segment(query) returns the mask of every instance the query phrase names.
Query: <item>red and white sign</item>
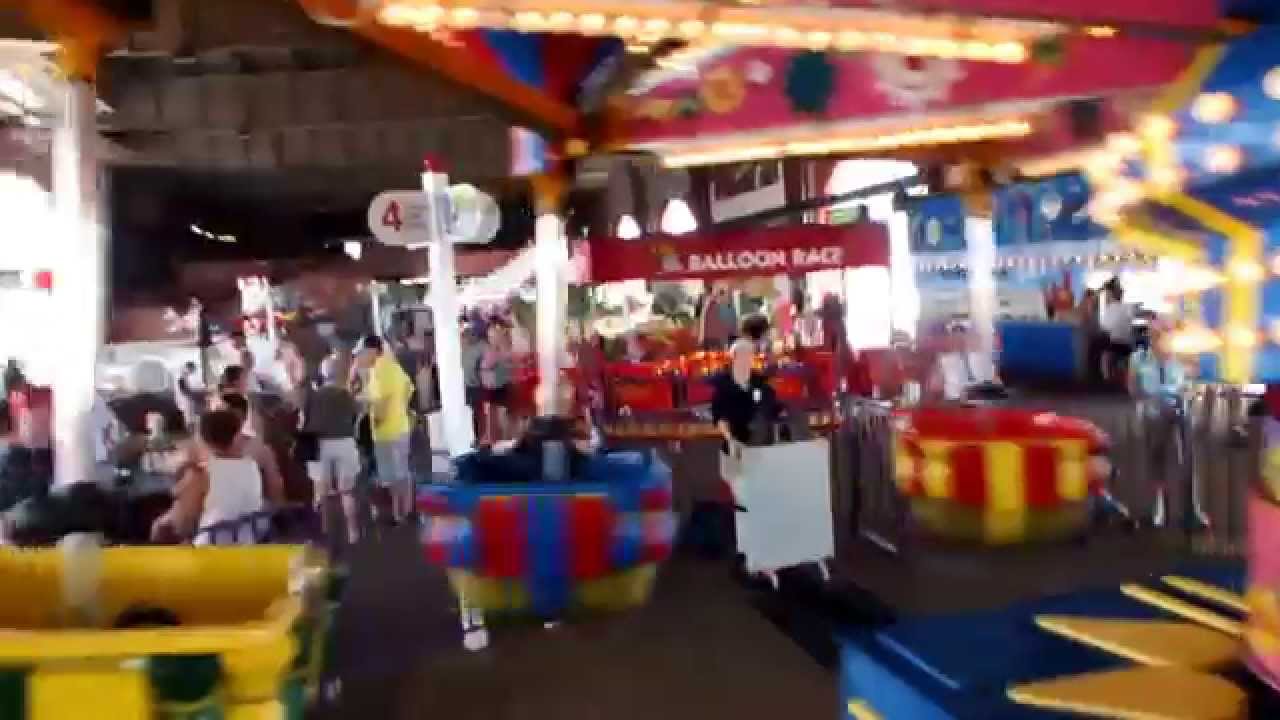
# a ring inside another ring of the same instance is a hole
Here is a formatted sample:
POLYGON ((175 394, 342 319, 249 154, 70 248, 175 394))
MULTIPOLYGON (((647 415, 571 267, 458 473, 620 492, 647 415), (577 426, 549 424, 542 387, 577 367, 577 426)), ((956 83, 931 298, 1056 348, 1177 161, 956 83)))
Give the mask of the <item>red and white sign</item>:
POLYGON ((35 290, 51 292, 53 288, 53 273, 49 270, 32 270, 28 271, 14 270, 0 270, 0 290, 35 290))
POLYGON ((889 255, 887 230, 881 225, 864 224, 848 226, 806 225, 738 230, 679 236, 660 236, 636 241, 604 237, 591 240, 591 282, 602 283, 634 279, 705 279, 781 275, 863 266, 887 266, 889 255))
POLYGON ((423 247, 431 241, 428 226, 430 211, 426 196, 420 191, 393 191, 379 194, 370 204, 367 219, 371 231, 380 243, 403 247, 423 247))
MULTIPOLYGON (((379 242, 388 245, 412 248, 426 247, 432 240, 429 225, 432 211, 426 195, 420 191, 393 191, 382 193, 375 197, 368 210, 367 219, 371 231, 379 242)), ((468 184, 452 185, 437 197, 437 207, 443 215, 441 231, 448 234, 448 239, 457 244, 485 244, 494 237, 500 225, 501 215, 496 200, 468 184)))

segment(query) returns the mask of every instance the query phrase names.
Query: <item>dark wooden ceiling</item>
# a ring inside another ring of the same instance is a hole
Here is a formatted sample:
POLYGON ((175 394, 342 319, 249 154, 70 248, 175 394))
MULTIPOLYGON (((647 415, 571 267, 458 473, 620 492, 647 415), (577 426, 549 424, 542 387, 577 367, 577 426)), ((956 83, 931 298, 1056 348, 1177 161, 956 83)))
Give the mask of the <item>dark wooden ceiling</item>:
MULTIPOLYGON (((416 188, 423 156, 441 157, 455 179, 477 183, 505 202, 501 245, 520 244, 529 237, 531 216, 523 183, 510 181, 510 128, 522 122, 494 100, 399 60, 346 30, 317 25, 291 0, 156 0, 121 8, 132 30, 124 46, 108 55, 99 71, 99 95, 113 110, 101 120, 105 137, 128 151, 111 171, 112 268, 117 287, 172 283, 179 259, 286 257, 336 252, 343 239, 368 235, 365 216, 369 202, 378 191, 416 188), (192 225, 238 238, 235 244, 214 243, 190 231, 192 225)), ((11 13, 0 15, 0 23, 21 21, 11 13)))

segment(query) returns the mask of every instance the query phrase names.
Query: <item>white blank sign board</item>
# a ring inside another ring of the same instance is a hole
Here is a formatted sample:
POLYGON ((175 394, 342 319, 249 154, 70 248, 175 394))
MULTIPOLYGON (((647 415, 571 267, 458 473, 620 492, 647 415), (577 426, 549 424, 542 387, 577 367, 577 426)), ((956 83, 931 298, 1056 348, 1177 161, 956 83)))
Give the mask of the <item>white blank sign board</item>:
POLYGON ((737 515, 737 536, 739 552, 745 555, 746 571, 755 573, 815 562, 834 556, 834 528, 831 503, 829 446, 827 440, 821 438, 804 442, 744 448, 740 479, 735 488, 738 501, 747 510, 737 515))

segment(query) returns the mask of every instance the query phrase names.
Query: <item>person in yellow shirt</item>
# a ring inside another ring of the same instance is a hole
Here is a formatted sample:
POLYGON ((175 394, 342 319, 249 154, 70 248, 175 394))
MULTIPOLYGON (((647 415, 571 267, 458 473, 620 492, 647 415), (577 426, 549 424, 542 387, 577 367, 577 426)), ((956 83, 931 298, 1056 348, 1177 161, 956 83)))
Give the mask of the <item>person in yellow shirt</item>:
POLYGON ((359 358, 360 367, 367 369, 368 380, 365 391, 372 430, 377 481, 390 493, 393 519, 398 523, 404 521, 414 507, 414 486, 410 464, 410 449, 412 424, 409 414, 409 406, 413 390, 412 381, 393 354, 385 351, 383 339, 370 335, 363 342, 359 358))

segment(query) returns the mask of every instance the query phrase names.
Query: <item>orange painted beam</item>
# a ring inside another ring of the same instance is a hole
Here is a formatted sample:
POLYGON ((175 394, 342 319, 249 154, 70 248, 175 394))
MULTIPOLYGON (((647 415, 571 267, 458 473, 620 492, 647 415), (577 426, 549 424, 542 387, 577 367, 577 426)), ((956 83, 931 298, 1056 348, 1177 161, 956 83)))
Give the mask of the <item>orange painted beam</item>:
POLYGON ((124 35, 125 29, 122 23, 101 9, 99 5, 91 0, 25 0, 22 5, 25 13, 32 23, 61 45, 60 62, 64 71, 75 77, 91 79, 95 76, 98 61, 105 50, 124 35))
POLYGON ((342 24, 357 34, 380 46, 462 85, 472 88, 502 103, 534 127, 558 137, 566 137, 578 132, 582 117, 574 107, 554 99, 516 80, 499 68, 479 60, 467 51, 449 47, 413 30, 387 27, 370 17, 361 17, 355 4, 349 0, 297 0, 312 18, 326 19, 326 25, 342 24))

